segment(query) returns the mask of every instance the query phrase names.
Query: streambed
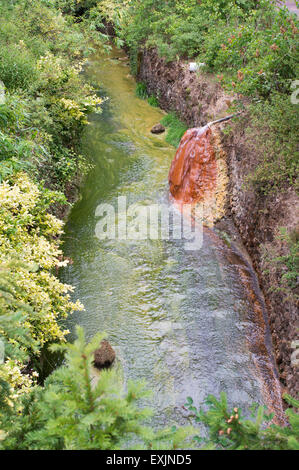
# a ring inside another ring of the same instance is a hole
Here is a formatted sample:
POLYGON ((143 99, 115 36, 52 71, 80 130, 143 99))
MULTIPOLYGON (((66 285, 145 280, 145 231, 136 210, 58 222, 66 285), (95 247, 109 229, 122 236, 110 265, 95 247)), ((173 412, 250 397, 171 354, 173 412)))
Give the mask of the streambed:
POLYGON ((164 136, 151 134, 149 129, 163 117, 162 111, 137 98, 134 93, 135 83, 121 51, 115 50, 107 57, 95 57, 87 72, 102 88, 103 95, 108 97, 101 115, 92 117, 83 142, 84 150, 94 165, 83 186, 80 199, 71 211, 66 227, 64 242, 64 253, 74 262, 60 272, 63 281, 75 287, 74 298, 82 301, 86 310, 72 315, 67 322, 73 335, 75 324, 83 325, 89 339, 98 331, 107 333, 110 342, 117 352, 124 379, 145 380, 154 395, 147 401, 156 413, 153 421, 156 426, 174 423, 185 423, 183 405, 188 395, 201 405, 209 392, 218 396, 221 390, 227 392, 230 404, 240 406, 247 411, 253 402, 266 404, 278 414, 281 410, 280 392, 271 350, 271 341, 264 314, 263 303, 254 274, 248 265, 243 265, 240 256, 232 251, 210 230, 204 230, 202 249, 187 251, 183 240, 169 240, 153 239, 135 240, 115 239, 99 240, 95 233, 99 218, 95 215, 98 204, 109 204, 117 210, 119 198, 126 196, 128 206, 135 204, 146 206, 153 204, 170 205, 167 176, 176 149, 167 145, 164 136))

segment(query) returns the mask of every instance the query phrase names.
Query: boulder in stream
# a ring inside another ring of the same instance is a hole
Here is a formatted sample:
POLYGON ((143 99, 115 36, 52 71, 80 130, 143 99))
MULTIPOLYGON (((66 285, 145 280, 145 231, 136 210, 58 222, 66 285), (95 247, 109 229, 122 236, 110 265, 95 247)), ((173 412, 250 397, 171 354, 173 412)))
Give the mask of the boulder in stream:
POLYGON ((151 133, 155 134, 159 134, 165 132, 165 128, 161 123, 157 123, 159 124, 154 125, 151 130, 151 133))
POLYGON ((100 346, 94 353, 94 366, 98 368, 98 369, 109 368, 113 363, 115 359, 116 355, 115 351, 107 340, 102 340, 100 346))

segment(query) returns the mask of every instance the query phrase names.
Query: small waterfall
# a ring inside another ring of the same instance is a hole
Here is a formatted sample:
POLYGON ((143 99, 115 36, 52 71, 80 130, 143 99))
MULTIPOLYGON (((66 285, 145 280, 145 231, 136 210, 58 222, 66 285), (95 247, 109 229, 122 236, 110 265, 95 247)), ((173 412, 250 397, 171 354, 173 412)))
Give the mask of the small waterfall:
POLYGON ((225 215, 227 203, 228 171, 227 172, 226 154, 221 145, 221 138, 219 133, 216 128, 212 131, 211 126, 216 123, 229 119, 229 117, 216 121, 212 122, 201 128, 194 128, 187 130, 182 138, 178 149, 171 165, 168 177, 172 201, 183 211, 186 204, 194 206, 201 206, 202 210, 202 219, 205 226, 212 227, 216 221, 221 219, 225 215))
POLYGON ((217 165, 214 146, 212 142, 212 131, 208 125, 202 128, 195 128, 187 130, 182 139, 171 166, 169 173, 169 182, 171 194, 176 201, 183 204, 197 202, 202 200, 216 190, 217 165))

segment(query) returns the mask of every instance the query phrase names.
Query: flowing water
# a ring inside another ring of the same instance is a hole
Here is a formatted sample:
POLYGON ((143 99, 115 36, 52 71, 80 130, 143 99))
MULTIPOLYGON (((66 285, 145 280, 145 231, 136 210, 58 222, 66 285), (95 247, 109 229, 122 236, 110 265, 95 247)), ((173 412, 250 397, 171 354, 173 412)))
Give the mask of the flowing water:
POLYGON ((73 331, 75 324, 83 325, 89 339, 98 331, 107 333, 110 342, 116 350, 125 383, 129 379, 144 379, 154 394, 149 401, 155 412, 154 422, 156 426, 184 421, 183 405, 187 396, 192 396, 196 404, 201 404, 209 392, 218 395, 221 390, 227 392, 230 403, 247 409, 253 402, 268 403, 272 409, 281 410, 279 388, 271 355, 271 346, 265 321, 263 304, 254 276, 249 265, 243 262, 240 256, 226 247, 210 230, 205 230, 203 247, 199 250, 186 251, 184 242, 179 240, 100 240, 94 235, 98 218, 95 214, 98 204, 107 203, 117 208, 118 196, 127 196, 127 206, 135 203, 144 206, 154 203, 170 205, 167 176, 175 151, 165 143, 164 136, 151 135, 150 130, 163 116, 162 112, 134 96, 135 83, 120 51, 115 51, 108 57, 97 57, 90 66, 88 73, 101 86, 103 94, 108 97, 102 115, 93 117, 84 140, 85 151, 90 157, 94 165, 82 188, 82 196, 72 210, 67 224, 64 247, 66 255, 72 258, 74 263, 63 269, 61 276, 64 281, 75 286, 74 298, 82 300, 86 310, 72 315, 67 326, 73 331))
POLYGON ((201 128, 188 129, 181 140, 179 148, 171 165, 169 176, 170 191, 174 199, 179 202, 184 204, 206 199, 208 195, 215 193, 217 177, 217 163, 211 137, 212 131, 208 126, 201 128))

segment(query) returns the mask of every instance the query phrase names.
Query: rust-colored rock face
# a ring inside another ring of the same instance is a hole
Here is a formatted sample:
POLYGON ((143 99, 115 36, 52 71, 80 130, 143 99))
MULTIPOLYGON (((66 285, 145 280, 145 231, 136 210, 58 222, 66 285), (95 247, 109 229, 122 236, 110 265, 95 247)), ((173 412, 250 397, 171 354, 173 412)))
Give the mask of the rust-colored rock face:
POLYGON ((182 139, 171 166, 169 173, 169 182, 171 194, 176 201, 182 204, 191 204, 203 200, 216 190, 217 166, 215 151, 212 142, 212 133, 210 128, 207 126, 202 128, 195 128, 187 130, 182 139))

